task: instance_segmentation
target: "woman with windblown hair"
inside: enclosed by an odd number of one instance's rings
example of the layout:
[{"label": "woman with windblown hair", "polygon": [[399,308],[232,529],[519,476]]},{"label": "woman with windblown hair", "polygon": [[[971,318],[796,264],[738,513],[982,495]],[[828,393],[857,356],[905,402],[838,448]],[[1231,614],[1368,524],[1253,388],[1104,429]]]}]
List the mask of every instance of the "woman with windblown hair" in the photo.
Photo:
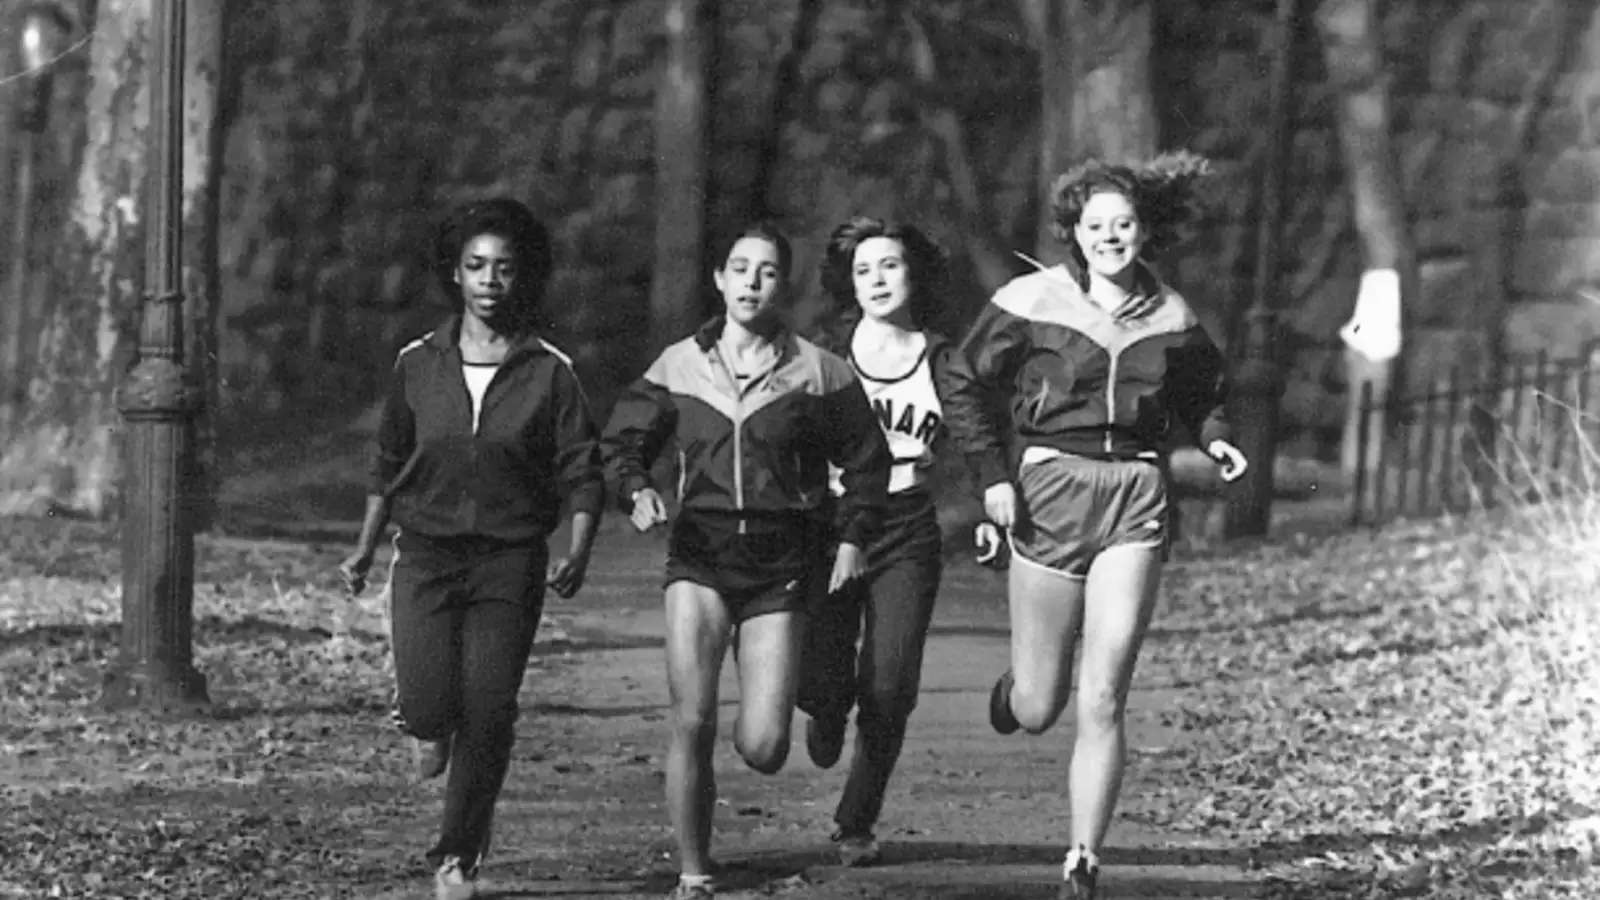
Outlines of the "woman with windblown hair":
[{"label": "woman with windblown hair", "polygon": [[[1169,473],[1165,453],[1173,426],[1179,426],[1234,480],[1243,473],[1247,460],[1230,442],[1224,413],[1224,360],[1180,294],[1162,280],[1148,260],[1175,240],[1177,227],[1189,216],[1194,182],[1207,172],[1204,158],[1181,153],[1163,156],[1139,168],[1091,161],[1059,177],[1052,191],[1053,234],[1066,245],[1073,263],[1029,273],[1004,285],[979,315],[955,356],[944,392],[948,426],[979,481],[987,518],[1007,533],[1013,555],[1008,580],[1012,663],[991,691],[989,716],[996,731],[1042,733],[1057,720],[1069,700],[1075,643],[1082,638],[1077,677],[1076,737],[1070,765],[1071,843],[1063,867],[1063,898],[1094,898],[1101,851],[1120,787],[1125,757],[1123,718],[1134,664],[1153,611],[1170,532]],[[1010,422],[995,421],[984,402],[992,390],[1007,398]]]}]

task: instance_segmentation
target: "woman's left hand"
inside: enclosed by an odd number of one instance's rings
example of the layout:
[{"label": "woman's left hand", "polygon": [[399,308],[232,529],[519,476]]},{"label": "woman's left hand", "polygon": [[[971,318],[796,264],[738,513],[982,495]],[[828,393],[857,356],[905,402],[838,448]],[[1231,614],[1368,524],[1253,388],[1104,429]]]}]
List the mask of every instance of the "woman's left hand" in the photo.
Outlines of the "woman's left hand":
[{"label": "woman's left hand", "polygon": [[1210,442],[1206,449],[1207,454],[1220,466],[1220,474],[1224,482],[1231,483],[1243,475],[1249,464],[1244,454],[1230,442],[1218,439]]},{"label": "woman's left hand", "polygon": [[561,598],[571,598],[583,585],[589,560],[587,555],[571,555],[556,559],[549,564],[547,572],[547,586]]},{"label": "woman's left hand", "polygon": [[829,582],[829,594],[836,593],[852,581],[862,576],[865,571],[865,561],[864,554],[858,546],[850,543],[841,543],[838,547]]}]

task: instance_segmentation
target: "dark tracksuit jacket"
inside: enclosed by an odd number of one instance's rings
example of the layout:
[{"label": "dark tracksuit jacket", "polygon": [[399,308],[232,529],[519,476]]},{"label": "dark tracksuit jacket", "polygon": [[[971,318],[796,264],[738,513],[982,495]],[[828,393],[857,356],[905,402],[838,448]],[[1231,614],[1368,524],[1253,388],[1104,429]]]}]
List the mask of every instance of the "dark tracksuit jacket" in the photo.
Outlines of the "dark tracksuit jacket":
[{"label": "dark tracksuit jacket", "polygon": [[455,317],[439,329],[403,348],[397,359],[382,412],[371,478],[371,491],[391,497],[393,519],[405,534],[434,541],[474,539],[507,544],[539,544],[558,526],[564,500],[572,510],[600,514],[603,504],[603,476],[596,427],[569,359],[534,334],[524,338],[507,354],[484,395],[477,432],[473,434],[471,401],[461,370],[461,357],[456,345],[461,321]]},{"label": "dark tracksuit jacket", "polygon": [[838,539],[866,547],[879,532],[891,461],[874,414],[850,366],[840,358],[787,331],[777,338],[778,358],[768,371],[753,374],[742,387],[716,348],[725,320],[719,316],[690,336],[668,347],[617,402],[604,436],[605,454],[623,506],[630,507],[633,492],[651,485],[649,469],[669,438],[675,438],[678,456],[680,513],[735,520],[740,531],[780,523],[814,523],[828,514],[828,462],[840,467],[845,494],[833,506]]},{"label": "dark tracksuit jacket", "polygon": [[[1165,453],[1175,424],[1181,424],[1201,447],[1230,436],[1223,406],[1226,396],[1224,359],[1182,297],[1147,269],[1141,269],[1140,288],[1146,298],[1136,315],[1118,320],[1091,301],[1066,268],[1059,266],[1018,277],[1001,288],[977,317],[947,371],[943,394],[948,428],[982,489],[1011,478],[1022,453],[1028,446],[1039,446],[1093,459],[1133,459]],[[990,403],[997,388],[1007,399],[1010,423],[995,422]],[[1008,458],[1005,439],[1009,432],[1014,445]]]}]

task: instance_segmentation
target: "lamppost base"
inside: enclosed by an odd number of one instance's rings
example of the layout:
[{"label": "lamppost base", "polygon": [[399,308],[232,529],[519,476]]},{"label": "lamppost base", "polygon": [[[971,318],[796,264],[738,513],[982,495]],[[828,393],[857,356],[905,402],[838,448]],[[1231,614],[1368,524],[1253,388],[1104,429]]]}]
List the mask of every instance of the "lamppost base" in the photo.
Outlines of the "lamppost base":
[{"label": "lamppost base", "polygon": [[167,712],[197,712],[209,709],[210,701],[205,676],[191,666],[146,661],[133,663],[115,663],[103,679],[101,701],[103,706],[115,710],[134,708],[150,709]]}]

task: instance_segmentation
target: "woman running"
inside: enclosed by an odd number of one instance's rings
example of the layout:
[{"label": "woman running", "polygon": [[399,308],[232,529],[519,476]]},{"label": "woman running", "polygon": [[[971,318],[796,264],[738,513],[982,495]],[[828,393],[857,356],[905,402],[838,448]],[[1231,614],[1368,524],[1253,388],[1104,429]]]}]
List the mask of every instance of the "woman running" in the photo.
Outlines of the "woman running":
[{"label": "woman running", "polygon": [[928,481],[944,413],[937,387],[954,346],[924,328],[930,310],[942,297],[948,268],[942,250],[914,226],[858,216],[839,226],[831,236],[823,262],[821,283],[842,307],[855,311],[848,322],[847,357],[871,402],[894,459],[882,535],[867,548],[865,575],[837,594],[816,597],[807,626],[798,706],[811,716],[807,726],[807,749],[814,763],[828,769],[841,758],[850,708],[855,707],[857,729],[850,771],[834,816],[839,856],[845,866],[871,865],[880,858],[874,831],[918,695],[924,646],[942,573],[941,531]]},{"label": "woman running", "polygon": [[666,650],[672,725],[666,766],[668,806],[679,850],[681,874],[672,896],[681,900],[713,896],[710,838],[716,795],[712,758],[717,725],[718,677],[730,641],[735,644],[740,700],[733,741],[747,765],[767,775],[781,770],[788,754],[808,578],[824,545],[828,464],[839,467],[844,491],[835,508],[838,545],[828,584],[834,592],[863,572],[865,548],[878,531],[891,460],[870,406],[846,362],[789,332],[781,316],[784,283],[792,265],[789,241],[774,227],[760,222],[740,231],[721,253],[712,278],[726,310],[693,335],[668,347],[617,402],[605,434],[606,459],[634,524],[642,532],[668,521],[666,503],[651,482],[651,466],[670,437],[678,451],[678,513],[670,529],[665,580]]},{"label": "woman running", "polygon": [[[435,271],[446,292],[458,298],[458,312],[439,328],[400,350],[379,424],[371,490],[357,548],[339,567],[352,593],[361,590],[390,515],[399,526],[390,581],[390,611],[398,719],[431,755],[427,776],[449,770],[439,837],[428,853],[439,900],[474,898],[494,812],[513,748],[519,693],[547,588],[570,598],[583,584],[604,492],[597,431],[569,359],[544,340],[532,323],[551,267],[549,234],[526,207],[509,199],[469,204],[443,222],[435,242]],[[545,541],[557,527],[563,501],[573,510],[569,552],[551,563]]]},{"label": "woman running", "polygon": [[[1008,578],[1012,664],[991,692],[990,719],[996,731],[1042,733],[1056,721],[1069,699],[1075,642],[1082,637],[1077,686],[1076,739],[1070,763],[1071,845],[1064,863],[1062,897],[1094,898],[1101,849],[1112,816],[1124,767],[1123,716],[1134,663],[1151,617],[1168,540],[1169,488],[1165,454],[1172,425],[1180,425],[1220,466],[1225,481],[1241,476],[1247,460],[1230,442],[1224,415],[1224,360],[1181,296],[1161,280],[1147,260],[1170,243],[1189,211],[1192,185],[1206,171],[1203,158],[1177,153],[1138,169],[1092,161],[1059,177],[1052,192],[1053,231],[1067,246],[1072,262],[1019,277],[1001,288],[973,324],[951,368],[946,420],[983,487],[986,516],[1008,532],[1013,553]],[[1009,397],[1010,423],[993,421],[984,402],[994,389]],[[1009,458],[1004,441],[1008,433],[1015,443]]]}]

